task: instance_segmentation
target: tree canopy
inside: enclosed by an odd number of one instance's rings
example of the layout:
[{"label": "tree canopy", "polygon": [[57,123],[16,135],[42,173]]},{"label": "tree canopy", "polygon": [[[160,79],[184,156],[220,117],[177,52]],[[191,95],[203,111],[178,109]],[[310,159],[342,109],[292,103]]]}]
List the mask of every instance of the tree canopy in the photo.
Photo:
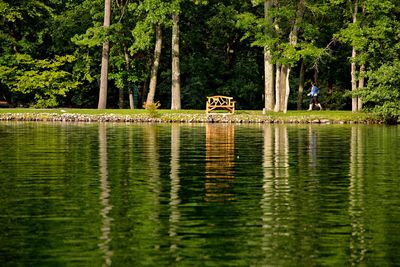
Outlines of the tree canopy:
[{"label": "tree canopy", "polygon": [[[156,42],[156,28],[160,28],[163,37],[154,101],[160,102],[163,108],[171,107],[172,64],[172,35],[173,17],[179,15],[179,35],[180,95],[182,108],[204,109],[206,96],[218,94],[234,96],[239,109],[263,109],[265,95],[264,88],[264,54],[267,50],[275,70],[284,66],[287,76],[287,109],[305,108],[307,99],[297,97],[303,94],[299,86],[308,89],[312,81],[317,82],[321,93],[320,101],[327,109],[351,109],[353,98],[360,98],[363,108],[395,118],[400,114],[400,77],[398,73],[400,58],[400,0],[329,0],[325,1],[309,0],[206,0],[139,0],[111,0],[111,26],[103,27],[104,0],[22,0],[18,1],[0,0],[0,98],[5,99],[14,106],[51,107],[97,107],[103,44],[106,40],[110,42],[107,107],[129,108],[127,95],[132,91],[136,107],[141,107],[148,94]],[[274,76],[277,83],[280,76]],[[357,91],[351,88],[355,83]]]}]

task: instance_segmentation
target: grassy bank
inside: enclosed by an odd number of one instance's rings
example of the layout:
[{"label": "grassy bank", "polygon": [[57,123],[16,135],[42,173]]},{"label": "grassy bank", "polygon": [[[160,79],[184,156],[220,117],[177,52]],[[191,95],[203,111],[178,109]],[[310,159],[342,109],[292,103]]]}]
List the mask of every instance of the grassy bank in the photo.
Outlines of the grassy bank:
[{"label": "grassy bank", "polygon": [[286,113],[276,113],[272,112],[262,115],[262,111],[238,110],[234,115],[223,113],[214,113],[207,115],[204,110],[182,110],[176,111],[159,109],[152,111],[141,109],[132,110],[126,109],[107,109],[105,110],[91,109],[7,109],[0,109],[0,120],[43,121],[88,121],[92,122],[99,121],[143,122],[220,122],[243,123],[379,123],[371,114],[365,113],[353,113],[349,111],[289,111]]}]

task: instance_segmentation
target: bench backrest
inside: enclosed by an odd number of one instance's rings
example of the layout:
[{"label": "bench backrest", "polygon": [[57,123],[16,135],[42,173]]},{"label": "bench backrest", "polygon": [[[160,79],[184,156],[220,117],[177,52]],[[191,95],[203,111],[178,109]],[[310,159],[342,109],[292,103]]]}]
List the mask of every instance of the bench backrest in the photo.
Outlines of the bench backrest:
[{"label": "bench backrest", "polygon": [[208,103],[213,106],[231,106],[233,104],[232,99],[233,99],[232,97],[222,96],[218,95],[220,96],[215,96],[207,97],[208,99]]}]

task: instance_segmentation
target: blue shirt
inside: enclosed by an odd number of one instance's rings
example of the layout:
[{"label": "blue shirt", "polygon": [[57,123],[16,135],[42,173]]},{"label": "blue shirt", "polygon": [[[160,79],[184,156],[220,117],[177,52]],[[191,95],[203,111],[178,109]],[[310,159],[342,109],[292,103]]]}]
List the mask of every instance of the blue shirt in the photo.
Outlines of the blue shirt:
[{"label": "blue shirt", "polygon": [[311,94],[312,98],[313,96],[317,96],[319,92],[319,91],[318,87],[314,85],[311,90]]}]

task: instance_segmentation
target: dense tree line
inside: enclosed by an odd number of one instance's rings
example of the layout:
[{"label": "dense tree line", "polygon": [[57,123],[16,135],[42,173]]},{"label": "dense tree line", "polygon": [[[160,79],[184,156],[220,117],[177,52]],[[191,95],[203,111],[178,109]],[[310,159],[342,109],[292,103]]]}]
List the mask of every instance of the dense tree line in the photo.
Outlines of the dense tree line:
[{"label": "dense tree line", "polygon": [[396,120],[400,109],[400,0],[251,0],[140,0],[0,0],[0,97],[15,106],[52,107],[59,106],[113,108],[140,108],[145,103],[160,102],[162,107],[176,109],[184,108],[203,109],[206,96],[220,94],[233,96],[238,101],[238,108],[278,111],[304,108],[308,99],[304,97],[313,80],[320,87],[322,104],[329,109],[370,109]]}]

